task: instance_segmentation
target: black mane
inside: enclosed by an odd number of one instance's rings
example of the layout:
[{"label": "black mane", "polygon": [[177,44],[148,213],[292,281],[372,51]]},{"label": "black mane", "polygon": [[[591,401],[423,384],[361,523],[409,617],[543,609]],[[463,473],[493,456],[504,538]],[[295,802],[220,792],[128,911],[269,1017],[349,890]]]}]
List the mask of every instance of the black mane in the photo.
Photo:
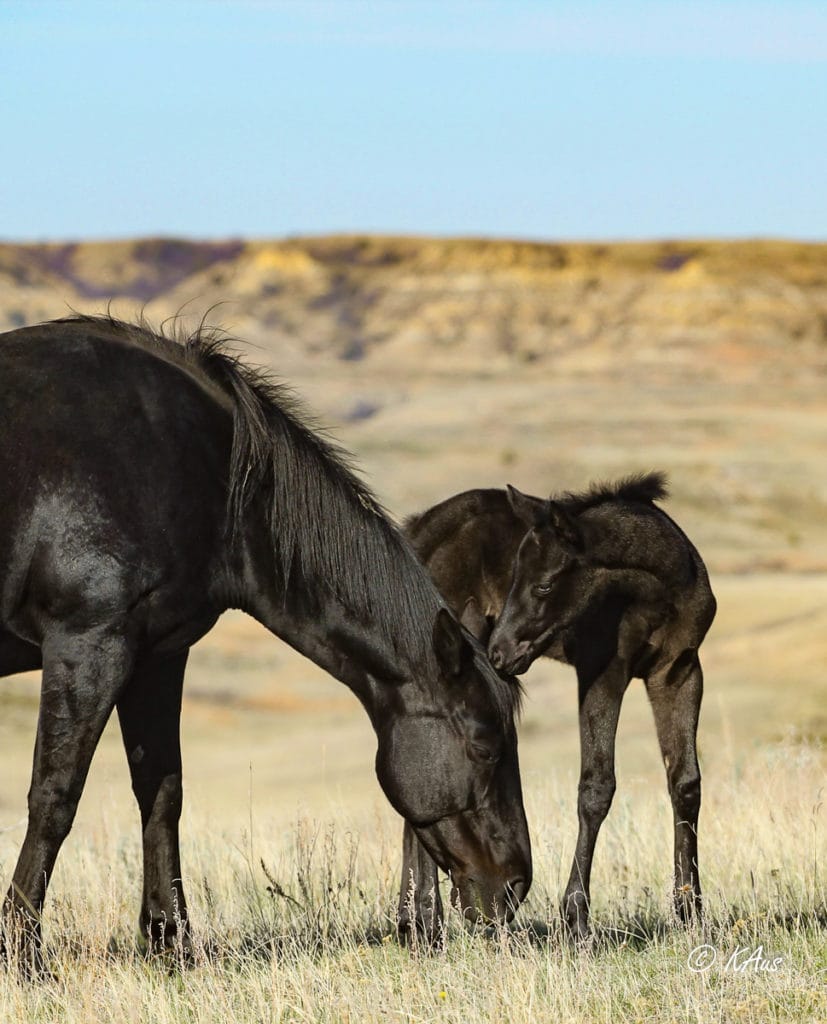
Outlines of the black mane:
[{"label": "black mane", "polygon": [[668,497],[667,475],[661,471],[653,471],[648,473],[633,474],[612,483],[596,483],[591,485],[588,491],[580,493],[566,492],[552,499],[573,507],[575,514],[608,502],[619,501],[651,504]]},{"label": "black mane", "polygon": [[[265,501],[275,562],[283,584],[285,601],[289,601],[291,590],[305,582],[313,588],[327,587],[357,619],[373,618],[396,651],[414,660],[432,650],[432,628],[438,609],[446,605],[415,553],[366,484],[355,474],[350,454],[329,438],[311,419],[292,390],[263,369],[250,367],[227,347],[234,341],[224,331],[202,324],[193,332],[185,332],[175,324],[171,335],[153,330],[143,319],[131,325],[109,316],[75,316],[64,319],[116,334],[173,362],[228,398],[232,404],[233,440],[227,500],[228,535],[237,536],[254,499]],[[519,709],[521,688],[504,681],[489,667],[485,674],[503,718]]]},{"label": "black mane", "polygon": [[100,328],[157,353],[224,393],[232,402],[233,440],[227,502],[229,536],[237,535],[254,498],[264,498],[268,512],[271,542],[287,601],[292,588],[305,581],[328,589],[357,617],[374,617],[396,649],[412,657],[421,656],[422,646],[431,647],[430,630],[437,611],[444,603],[421,565],[370,489],[354,472],[350,455],[313,425],[292,390],[264,370],[249,366],[226,347],[233,341],[222,331],[203,325],[190,334],[175,327],[172,334],[154,331],[142,320],[132,325],[107,316],[72,316],[64,321]]},{"label": "black mane", "polygon": [[[239,522],[254,495],[264,487],[270,518],[270,533],[276,560],[288,587],[294,573],[315,584],[329,585],[339,600],[357,616],[373,616],[396,649],[415,659],[432,646],[431,630],[438,609],[446,604],[411,547],[367,485],[354,472],[351,454],[329,438],[308,417],[294,392],[261,369],[250,367],[225,349],[226,338],[222,333],[202,328],[184,343],[195,348],[201,364],[234,397],[234,439],[228,502],[234,524]],[[505,680],[494,671],[481,648],[477,666],[486,679],[504,722],[520,712],[522,689],[517,679]],[[285,509],[293,513],[289,521],[275,514]]]}]

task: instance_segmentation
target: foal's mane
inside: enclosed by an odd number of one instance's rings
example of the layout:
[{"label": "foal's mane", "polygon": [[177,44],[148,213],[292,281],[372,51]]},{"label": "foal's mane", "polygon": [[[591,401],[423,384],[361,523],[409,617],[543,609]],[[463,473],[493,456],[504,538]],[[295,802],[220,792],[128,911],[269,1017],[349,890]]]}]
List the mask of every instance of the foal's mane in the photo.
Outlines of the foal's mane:
[{"label": "foal's mane", "polygon": [[668,497],[667,475],[662,471],[653,471],[646,473],[633,474],[611,483],[594,483],[587,491],[579,493],[566,492],[555,499],[571,507],[576,514],[596,506],[615,501],[650,504]]}]

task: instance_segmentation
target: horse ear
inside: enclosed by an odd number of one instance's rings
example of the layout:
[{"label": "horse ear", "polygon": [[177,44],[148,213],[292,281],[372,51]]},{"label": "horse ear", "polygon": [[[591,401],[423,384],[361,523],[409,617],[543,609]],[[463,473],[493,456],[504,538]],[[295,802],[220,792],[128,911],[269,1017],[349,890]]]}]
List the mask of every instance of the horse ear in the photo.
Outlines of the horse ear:
[{"label": "horse ear", "polygon": [[453,615],[445,608],[441,608],[437,614],[433,630],[433,645],[438,664],[443,673],[449,677],[458,677],[462,672],[468,661],[473,655],[472,648],[463,636],[461,629]]},{"label": "horse ear", "polygon": [[512,510],[518,518],[531,528],[545,525],[548,520],[547,507],[548,503],[536,497],[524,494],[508,483],[507,487],[508,499]]},{"label": "horse ear", "polygon": [[547,504],[548,524],[555,534],[560,543],[574,553],[581,553],[584,548],[584,540],[582,531],[577,521],[560,503],[550,500]]},{"label": "horse ear", "polygon": [[493,627],[491,620],[483,614],[476,600],[472,595],[466,602],[459,622],[479,641],[486,646]]}]

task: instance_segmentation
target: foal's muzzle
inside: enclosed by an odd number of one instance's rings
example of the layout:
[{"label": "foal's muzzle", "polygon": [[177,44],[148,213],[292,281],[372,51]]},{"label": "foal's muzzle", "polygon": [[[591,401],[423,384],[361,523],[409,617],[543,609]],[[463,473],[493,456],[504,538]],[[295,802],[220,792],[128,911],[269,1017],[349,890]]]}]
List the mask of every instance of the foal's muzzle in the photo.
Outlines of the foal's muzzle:
[{"label": "foal's muzzle", "polygon": [[489,657],[494,668],[511,675],[519,675],[526,671],[532,661],[532,645],[530,641],[525,640],[514,644],[504,641],[493,642],[489,648]]}]

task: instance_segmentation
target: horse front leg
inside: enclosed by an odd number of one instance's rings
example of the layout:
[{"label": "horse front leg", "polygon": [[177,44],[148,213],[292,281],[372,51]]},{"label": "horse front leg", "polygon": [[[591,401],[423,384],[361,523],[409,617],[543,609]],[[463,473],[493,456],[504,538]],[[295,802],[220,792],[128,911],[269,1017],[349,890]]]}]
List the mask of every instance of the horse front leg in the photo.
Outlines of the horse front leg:
[{"label": "horse front leg", "polygon": [[118,701],[117,710],[133,788],[141,816],[143,847],[143,890],[139,924],[140,934],[150,954],[176,949],[186,960],[191,957],[191,949],[187,909],[181,878],[178,826],[182,807],[182,769],[180,745],[180,717],[183,680],[188,655],[186,651],[162,662],[153,662],[139,668]]},{"label": "horse front leg", "polygon": [[419,942],[423,942],[428,946],[436,946],[441,940],[444,920],[437,866],[419,841],[412,827],[406,822],[404,827],[402,879],[398,909],[398,933],[400,941],[413,947]]},{"label": "horse front leg", "polygon": [[581,767],[578,791],[578,809],[579,827],[575,853],[562,904],[563,918],[575,939],[584,939],[589,935],[590,895],[590,881],[595,845],[600,828],[609,810],[615,790],[615,738],[622,699],[629,682],[627,667],[618,659],[613,659],[609,666],[595,678],[578,670]]},{"label": "horse front leg", "polygon": [[654,715],[657,733],[665,767],[674,820],[674,903],[677,916],[686,924],[702,912],[702,900],[698,864],[697,830],[701,799],[701,778],[697,755],[696,738],[703,688],[703,674],[696,649],[688,649],[664,670],[650,676],[645,681]]},{"label": "horse front leg", "polygon": [[105,629],[72,636],[61,630],[46,638],[42,644],[43,672],[41,697],[28,806],[28,827],[12,880],[3,905],[2,922],[2,943],[5,954],[16,958],[25,973],[42,968],[41,917],[47,888],[61,845],[71,829],[94,751],[120,691],[132,671],[132,653],[121,632],[113,637]]}]

